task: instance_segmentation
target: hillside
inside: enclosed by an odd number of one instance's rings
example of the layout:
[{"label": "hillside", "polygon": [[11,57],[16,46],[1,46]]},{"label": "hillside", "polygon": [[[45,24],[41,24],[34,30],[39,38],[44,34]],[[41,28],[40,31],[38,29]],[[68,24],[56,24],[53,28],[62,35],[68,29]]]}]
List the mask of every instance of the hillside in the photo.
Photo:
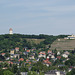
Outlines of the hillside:
[{"label": "hillside", "polygon": [[46,39],[26,39],[27,41],[33,44],[33,43],[37,44],[41,44],[39,43],[45,40]]},{"label": "hillside", "polygon": [[75,46],[75,40],[71,40],[61,39],[58,40],[58,39],[54,41],[51,46],[51,49],[64,50],[74,50]]},{"label": "hillside", "polygon": [[10,34],[6,34],[4,35],[0,35],[0,51],[2,51],[6,52],[8,50],[16,48],[14,47],[19,47],[21,51],[22,50],[23,50],[24,47],[26,47],[30,49],[35,47],[35,48],[39,49],[37,48],[43,48],[47,46],[45,45],[48,45],[49,43],[49,45],[53,43],[57,38],[63,38],[67,36],[68,35],[60,35],[56,36],[50,35],[46,35],[42,34],[38,35],[28,35],[18,34],[8,35]]}]

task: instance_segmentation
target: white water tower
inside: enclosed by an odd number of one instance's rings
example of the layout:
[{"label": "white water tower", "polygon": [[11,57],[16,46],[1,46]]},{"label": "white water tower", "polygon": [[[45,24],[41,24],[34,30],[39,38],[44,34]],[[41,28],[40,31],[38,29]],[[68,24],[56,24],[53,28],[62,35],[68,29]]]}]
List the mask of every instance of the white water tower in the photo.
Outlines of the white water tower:
[{"label": "white water tower", "polygon": [[11,27],[9,30],[9,34],[13,34],[13,31]]}]

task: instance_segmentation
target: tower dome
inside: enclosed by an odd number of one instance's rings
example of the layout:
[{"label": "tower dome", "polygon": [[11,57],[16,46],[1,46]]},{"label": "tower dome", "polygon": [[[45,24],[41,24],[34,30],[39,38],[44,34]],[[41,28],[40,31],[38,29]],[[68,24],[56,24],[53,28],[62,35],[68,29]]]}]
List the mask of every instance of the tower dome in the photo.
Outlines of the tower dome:
[{"label": "tower dome", "polygon": [[13,34],[13,29],[11,27],[9,30],[9,34]]}]

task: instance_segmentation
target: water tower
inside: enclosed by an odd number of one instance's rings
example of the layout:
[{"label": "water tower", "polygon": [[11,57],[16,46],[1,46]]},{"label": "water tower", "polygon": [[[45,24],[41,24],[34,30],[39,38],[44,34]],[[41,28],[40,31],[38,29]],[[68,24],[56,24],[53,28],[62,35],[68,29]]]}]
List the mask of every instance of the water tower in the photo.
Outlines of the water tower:
[{"label": "water tower", "polygon": [[13,31],[11,27],[9,30],[9,34],[13,34]]}]

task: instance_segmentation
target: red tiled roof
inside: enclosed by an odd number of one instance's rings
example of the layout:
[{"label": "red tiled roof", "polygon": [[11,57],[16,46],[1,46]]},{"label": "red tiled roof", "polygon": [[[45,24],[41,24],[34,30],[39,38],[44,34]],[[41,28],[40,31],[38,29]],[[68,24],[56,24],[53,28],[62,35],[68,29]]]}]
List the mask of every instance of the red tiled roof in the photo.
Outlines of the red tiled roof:
[{"label": "red tiled roof", "polygon": [[3,61],[0,61],[1,64]]},{"label": "red tiled roof", "polygon": [[19,49],[19,47],[14,48],[17,49]]},{"label": "red tiled roof", "polygon": [[47,60],[43,60],[43,62],[47,64],[51,64],[51,62]]},{"label": "red tiled roof", "polygon": [[48,53],[52,53],[52,51],[48,50]]},{"label": "red tiled roof", "polygon": [[31,64],[31,62],[28,63]]},{"label": "red tiled roof", "polygon": [[25,59],[21,58],[17,61],[25,61],[23,60]]},{"label": "red tiled roof", "polygon": [[30,50],[25,51],[28,52],[30,52]]},{"label": "red tiled roof", "polygon": [[9,64],[13,64],[13,62],[9,61],[5,61]]},{"label": "red tiled roof", "polygon": [[5,55],[5,53],[1,53],[1,55]]},{"label": "red tiled roof", "polygon": [[27,62],[30,60],[26,59],[26,63]]},{"label": "red tiled roof", "polygon": [[61,56],[57,56],[58,59],[61,59]]}]

